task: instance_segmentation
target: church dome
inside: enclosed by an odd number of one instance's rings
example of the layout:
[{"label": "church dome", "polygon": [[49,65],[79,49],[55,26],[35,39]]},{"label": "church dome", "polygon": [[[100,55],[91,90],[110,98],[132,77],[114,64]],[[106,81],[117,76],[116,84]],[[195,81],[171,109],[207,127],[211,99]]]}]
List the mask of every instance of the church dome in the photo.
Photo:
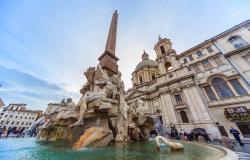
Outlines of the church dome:
[{"label": "church dome", "polygon": [[145,67],[157,67],[158,65],[158,63],[156,61],[152,60],[149,59],[149,55],[144,51],[144,52],[142,56],[142,60],[136,67],[135,71],[139,70]]}]

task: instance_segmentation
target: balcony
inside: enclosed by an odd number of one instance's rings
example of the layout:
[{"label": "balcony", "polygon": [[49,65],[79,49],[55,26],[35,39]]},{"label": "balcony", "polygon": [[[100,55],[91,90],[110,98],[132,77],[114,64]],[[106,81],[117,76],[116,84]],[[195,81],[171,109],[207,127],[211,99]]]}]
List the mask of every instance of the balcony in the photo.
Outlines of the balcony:
[{"label": "balcony", "polygon": [[182,109],[187,108],[187,105],[181,101],[177,101],[179,102],[176,102],[175,107],[175,109],[179,110],[177,109]]}]

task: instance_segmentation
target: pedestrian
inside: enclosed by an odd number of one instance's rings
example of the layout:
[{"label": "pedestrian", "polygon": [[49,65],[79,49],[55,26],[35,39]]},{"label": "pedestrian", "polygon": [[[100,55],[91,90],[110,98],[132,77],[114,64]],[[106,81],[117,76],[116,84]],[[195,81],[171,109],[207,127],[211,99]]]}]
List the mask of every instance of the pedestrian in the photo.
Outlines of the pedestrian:
[{"label": "pedestrian", "polygon": [[1,136],[3,133],[4,132],[4,128],[1,128],[0,126],[0,139],[1,137]]},{"label": "pedestrian", "polygon": [[231,126],[230,133],[233,134],[234,138],[238,141],[241,146],[245,145],[244,144],[244,142],[243,144],[239,135],[240,135],[240,134],[238,130],[232,127]]},{"label": "pedestrian", "polygon": [[184,131],[184,139],[187,141],[189,141],[187,132]]}]

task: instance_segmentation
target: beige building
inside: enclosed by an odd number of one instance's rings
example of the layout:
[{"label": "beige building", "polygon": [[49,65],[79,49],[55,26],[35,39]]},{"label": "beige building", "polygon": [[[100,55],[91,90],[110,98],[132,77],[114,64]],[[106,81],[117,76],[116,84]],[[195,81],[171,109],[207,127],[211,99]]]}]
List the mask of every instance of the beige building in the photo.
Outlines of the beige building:
[{"label": "beige building", "polygon": [[132,74],[133,87],[128,90],[126,98],[129,104],[132,104],[136,98],[142,97],[143,98],[151,113],[155,113],[157,109],[160,109],[164,125],[168,128],[172,122],[180,130],[182,129],[188,132],[197,127],[203,128],[215,138],[219,138],[223,135],[232,137],[229,132],[230,127],[232,126],[240,130],[245,139],[250,137],[250,90],[249,86],[250,78],[250,21],[246,21],[184,52],[179,54],[172,48],[172,44],[170,40],[165,38],[163,39],[159,37],[159,39],[154,48],[157,57],[155,61],[149,59],[148,54],[144,52],[142,56],[142,61],[137,65],[135,70]]},{"label": "beige building", "polygon": [[21,130],[27,129],[42,113],[42,111],[27,110],[29,109],[25,108],[28,106],[25,104],[9,104],[8,106],[3,108],[0,114],[0,126],[1,128],[5,126],[8,130],[9,127],[16,127],[16,129]]}]

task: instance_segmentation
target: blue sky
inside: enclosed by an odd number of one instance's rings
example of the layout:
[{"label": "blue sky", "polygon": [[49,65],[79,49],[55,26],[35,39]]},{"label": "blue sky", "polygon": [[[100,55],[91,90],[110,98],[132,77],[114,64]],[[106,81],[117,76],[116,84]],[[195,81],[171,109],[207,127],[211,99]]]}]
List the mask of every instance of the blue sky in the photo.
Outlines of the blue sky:
[{"label": "blue sky", "polygon": [[0,89],[0,95],[6,104],[11,103],[27,103],[32,109],[45,109],[48,102],[57,102],[66,97],[72,97],[76,102],[79,97],[79,90],[85,81],[83,73],[89,66],[94,66],[98,63],[97,58],[103,53],[112,14],[116,8],[119,12],[117,46],[116,54],[120,59],[119,64],[119,68],[123,75],[123,79],[127,88],[131,87],[131,74],[137,64],[141,59],[141,55],[144,49],[149,53],[151,59],[155,59],[154,45],[157,41],[158,35],[171,39],[173,46],[179,53],[188,49],[207,39],[208,39],[250,18],[250,0],[184,0],[180,1],[160,0],[140,0],[136,1],[132,0],[93,0],[89,1],[77,0],[0,0],[0,82],[2,86]]}]

